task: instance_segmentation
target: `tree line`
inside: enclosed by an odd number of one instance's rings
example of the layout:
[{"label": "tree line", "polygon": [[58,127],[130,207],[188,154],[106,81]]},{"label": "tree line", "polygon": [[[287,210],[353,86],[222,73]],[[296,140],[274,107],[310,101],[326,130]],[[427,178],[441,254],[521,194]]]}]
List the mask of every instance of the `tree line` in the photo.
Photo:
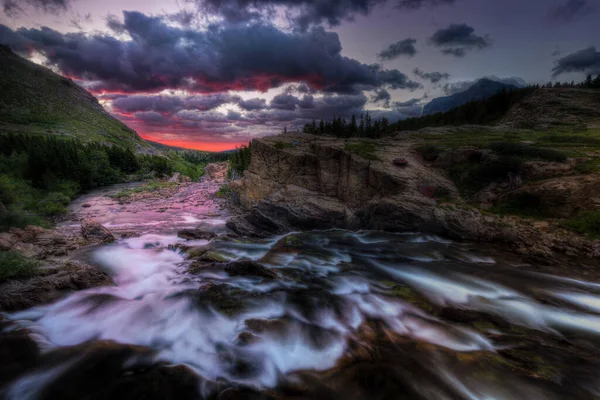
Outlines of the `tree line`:
[{"label": "tree line", "polygon": [[[588,75],[584,81],[578,83],[574,82],[551,82],[541,85],[531,85],[523,88],[505,89],[485,99],[472,101],[445,112],[404,119],[391,124],[385,117],[373,119],[369,113],[361,113],[358,118],[353,114],[350,121],[338,116],[329,121],[313,121],[304,125],[302,131],[306,133],[318,135],[329,135],[339,137],[364,137],[377,138],[397,131],[408,130],[415,130],[435,126],[475,124],[482,125],[494,123],[503,117],[511,107],[538,89],[547,88],[577,88],[600,89],[600,75],[595,77]],[[282,132],[287,134],[287,127]]]},{"label": "tree line", "polygon": [[330,121],[326,121],[322,119],[318,123],[313,119],[312,123],[305,124],[303,128],[303,132],[318,135],[328,135],[345,138],[354,137],[367,137],[376,138],[382,136],[388,131],[390,124],[388,119],[384,117],[373,119],[369,112],[359,114],[358,119],[354,113],[349,121],[339,116],[335,117]]}]

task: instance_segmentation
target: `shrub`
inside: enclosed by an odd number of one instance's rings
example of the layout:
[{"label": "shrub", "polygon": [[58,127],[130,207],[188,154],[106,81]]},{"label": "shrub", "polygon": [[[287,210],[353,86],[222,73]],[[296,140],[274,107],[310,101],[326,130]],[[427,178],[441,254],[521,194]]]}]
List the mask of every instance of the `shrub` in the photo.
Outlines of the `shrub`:
[{"label": "shrub", "polygon": [[578,233],[582,234],[594,239],[600,238],[600,211],[588,211],[581,213],[567,221],[564,225],[566,228]]},{"label": "shrub", "polygon": [[37,209],[40,214],[44,216],[53,216],[61,214],[65,212],[68,205],[70,201],[70,197],[63,193],[59,192],[51,192],[42,200],[40,202]]},{"label": "shrub", "polygon": [[503,214],[510,214],[533,217],[545,217],[545,210],[539,197],[528,194],[523,194],[523,195],[510,199],[507,201],[492,208],[492,212]]},{"label": "shrub", "polygon": [[450,176],[461,191],[468,194],[478,191],[493,182],[507,179],[511,174],[515,175],[519,173],[520,167],[523,162],[521,158],[512,156],[501,156],[496,159],[491,160],[487,162],[477,164],[457,165],[453,166],[450,170]]},{"label": "shrub", "polygon": [[30,277],[36,274],[39,264],[35,261],[26,258],[17,252],[15,251],[2,251],[0,254],[0,282],[9,279]]}]

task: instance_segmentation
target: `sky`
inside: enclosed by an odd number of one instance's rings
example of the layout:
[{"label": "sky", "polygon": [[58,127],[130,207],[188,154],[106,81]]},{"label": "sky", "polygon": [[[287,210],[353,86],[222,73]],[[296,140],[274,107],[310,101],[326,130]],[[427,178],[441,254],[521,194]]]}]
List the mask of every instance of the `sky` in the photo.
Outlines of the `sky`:
[{"label": "sky", "polygon": [[0,43],[9,45],[15,52],[66,76],[93,93],[110,113],[138,132],[143,138],[175,146],[214,151],[234,148],[257,137],[298,129],[309,121],[368,112],[394,120],[418,115],[423,105],[433,98],[464,90],[483,76],[520,85],[556,81],[584,80],[586,74],[600,74],[600,0],[164,0],[0,0]]}]

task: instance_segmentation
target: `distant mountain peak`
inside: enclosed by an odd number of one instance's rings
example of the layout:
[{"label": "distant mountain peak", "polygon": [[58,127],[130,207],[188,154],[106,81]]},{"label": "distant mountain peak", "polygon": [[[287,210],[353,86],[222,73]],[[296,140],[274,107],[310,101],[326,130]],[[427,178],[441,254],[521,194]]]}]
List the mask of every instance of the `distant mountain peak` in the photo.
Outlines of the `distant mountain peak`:
[{"label": "distant mountain peak", "polygon": [[504,89],[516,89],[517,86],[501,82],[487,78],[481,78],[466,90],[448,96],[436,98],[424,106],[423,111],[423,115],[427,115],[445,112],[474,100],[480,100],[488,98]]}]

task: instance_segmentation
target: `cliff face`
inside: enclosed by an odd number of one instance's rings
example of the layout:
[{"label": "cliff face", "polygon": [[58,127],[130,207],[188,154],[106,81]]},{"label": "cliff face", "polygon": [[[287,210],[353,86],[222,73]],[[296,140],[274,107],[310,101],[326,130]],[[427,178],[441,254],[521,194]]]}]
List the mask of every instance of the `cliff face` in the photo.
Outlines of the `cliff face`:
[{"label": "cliff face", "polygon": [[[425,166],[417,155],[409,150],[409,143],[391,140],[380,141],[348,140],[329,138],[318,138],[308,135],[287,135],[254,140],[252,150],[252,161],[249,169],[242,180],[234,183],[234,188],[240,195],[241,204],[249,213],[232,219],[230,226],[240,234],[277,233],[293,229],[332,228],[402,230],[418,229],[434,224],[435,197],[441,193],[448,197],[456,196],[456,189],[448,179],[434,169]],[[393,161],[402,158],[407,166],[396,166]]]},{"label": "cliff face", "polygon": [[[573,261],[580,257],[596,261],[600,255],[600,242],[594,242],[575,235],[564,235],[547,229],[547,224],[536,224],[528,220],[501,218],[464,206],[453,183],[446,178],[443,170],[428,165],[411,148],[414,144],[409,140],[386,139],[378,141],[350,140],[302,135],[285,135],[254,140],[252,147],[252,162],[243,179],[232,183],[231,188],[238,193],[243,213],[230,219],[228,227],[242,236],[264,236],[297,230],[339,228],[352,229],[371,229],[391,231],[420,231],[444,235],[456,239],[505,243],[526,259],[547,263],[566,262],[555,256],[560,253],[568,254]],[[450,204],[444,204],[441,200],[452,200]]]}]

